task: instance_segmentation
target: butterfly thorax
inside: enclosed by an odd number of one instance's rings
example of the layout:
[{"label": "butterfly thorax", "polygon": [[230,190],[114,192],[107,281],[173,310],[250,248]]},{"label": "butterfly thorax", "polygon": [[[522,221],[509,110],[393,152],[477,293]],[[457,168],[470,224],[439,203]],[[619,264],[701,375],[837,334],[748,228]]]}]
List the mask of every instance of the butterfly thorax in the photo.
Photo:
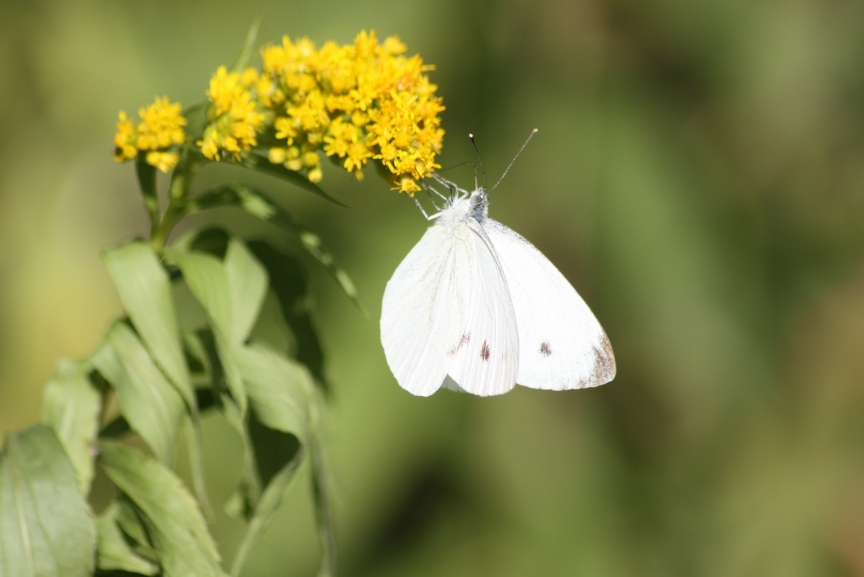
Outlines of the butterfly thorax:
[{"label": "butterfly thorax", "polygon": [[444,208],[434,217],[438,224],[449,226],[464,222],[471,218],[482,224],[488,217],[488,197],[485,189],[481,187],[470,193],[460,189],[457,195],[446,202]]}]

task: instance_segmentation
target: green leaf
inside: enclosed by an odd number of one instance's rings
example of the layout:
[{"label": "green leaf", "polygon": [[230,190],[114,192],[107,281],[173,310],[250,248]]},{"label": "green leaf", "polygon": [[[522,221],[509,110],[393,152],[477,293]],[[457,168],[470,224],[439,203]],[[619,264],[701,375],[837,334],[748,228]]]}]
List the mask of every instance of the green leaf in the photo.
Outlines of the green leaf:
[{"label": "green leaf", "polygon": [[117,516],[120,509],[115,502],[101,515],[96,518],[96,528],[98,537],[97,560],[98,569],[107,571],[117,570],[146,575],[155,575],[158,571],[158,566],[150,561],[139,556],[132,550],[117,524]]},{"label": "green leaf", "polygon": [[256,52],[256,41],[262,18],[260,14],[255,19],[250,27],[243,45],[238,55],[235,59],[230,68],[230,72],[242,72],[246,67],[250,59]]},{"label": "green leaf", "polygon": [[[246,424],[247,413],[242,413],[230,395],[223,393],[226,389],[224,370],[213,330],[203,329],[188,339],[191,343],[194,339],[194,347],[201,356],[202,362],[206,367],[212,383],[212,398],[217,402],[224,418],[240,437],[243,445],[244,472],[240,487],[226,507],[226,512],[233,517],[240,519],[245,518],[249,503],[257,502],[261,492],[261,483],[255,459],[255,453]],[[242,379],[236,364],[233,370],[237,372],[237,378]]]},{"label": "green leaf", "polygon": [[221,261],[210,255],[193,251],[173,249],[166,251],[166,256],[178,266],[189,289],[205,310],[212,328],[219,360],[222,367],[224,379],[241,413],[245,414],[247,403],[245,389],[232,355],[233,346],[230,340],[233,330],[232,298],[227,274]]},{"label": "green leaf", "polygon": [[193,486],[202,509],[208,518],[212,518],[212,510],[207,492],[206,479],[206,473],[204,459],[204,449],[203,434],[201,428],[200,421],[189,418],[185,420],[185,436],[190,465]]},{"label": "green leaf", "polygon": [[280,306],[284,320],[291,330],[297,343],[296,359],[308,368],[312,374],[325,390],[330,389],[324,373],[324,355],[310,311],[308,293],[308,274],[302,262],[298,259],[280,251],[263,241],[248,242],[248,247],[269,272],[270,284]]},{"label": "green leaf", "polygon": [[308,426],[308,398],[315,385],[305,367],[298,363],[284,357],[262,345],[253,344],[237,351],[236,358],[243,378],[246,383],[251,406],[259,420],[267,427],[295,435],[302,443],[306,443],[306,433]]},{"label": "green leaf", "polygon": [[253,345],[238,352],[237,358],[250,397],[249,434],[254,448],[259,478],[264,487],[258,502],[248,503],[247,516],[249,526],[232,565],[232,575],[239,575],[246,558],[271,522],[281,502],[294,480],[304,453],[303,448],[307,438],[308,414],[308,397],[314,386],[310,376],[302,366],[262,346]]},{"label": "green leaf", "polygon": [[304,248],[322,264],[331,274],[344,293],[360,310],[365,315],[369,315],[362,303],[358,300],[356,288],[345,270],[335,264],[333,256],[325,246],[318,235],[307,230],[298,230],[298,236]]},{"label": "green leaf", "polygon": [[254,257],[243,243],[233,237],[229,242],[224,261],[224,267],[229,287],[232,309],[232,322],[231,331],[229,335],[232,345],[244,342],[248,336],[257,318],[264,300],[268,285],[268,279],[266,270]]},{"label": "green leaf", "polygon": [[92,362],[102,376],[116,388],[121,411],[132,428],[140,434],[160,461],[169,465],[173,463],[179,432],[184,414],[184,401],[155,364],[148,352],[132,330],[125,323],[115,323],[109,331],[105,343],[92,355]]},{"label": "green leaf", "polygon": [[[182,341],[188,365],[193,374],[200,373],[209,373],[210,369],[208,362],[206,350],[199,334],[195,332],[184,332],[182,336]],[[199,407],[203,406],[199,401]]]},{"label": "green leaf", "polygon": [[42,422],[52,428],[63,446],[67,455],[75,470],[79,488],[82,494],[88,494],[94,471],[93,459],[96,437],[99,425],[101,401],[99,392],[87,376],[90,368],[88,363],[62,358],[58,363],[54,374],[45,389],[42,410]]},{"label": "green leaf", "polygon": [[114,520],[123,533],[144,553],[150,558],[157,558],[156,552],[152,546],[152,542],[147,532],[142,515],[127,497],[121,495],[112,505],[116,510],[114,514]]},{"label": "green leaf", "polygon": [[[246,559],[256,543],[260,540],[276,513],[284,497],[293,484],[304,454],[302,450],[294,451],[294,457],[286,462],[272,477],[258,500],[251,514],[247,516],[248,526],[241,542],[238,547],[231,569],[231,576],[239,576]],[[285,445],[289,446],[292,439],[295,446],[299,446],[293,436],[281,434],[275,444],[280,447]],[[287,437],[287,441],[281,440]]]},{"label": "green leaf", "polygon": [[249,517],[249,512],[259,500],[261,496],[263,484],[256,459],[256,450],[247,425],[247,421],[255,418],[247,413],[244,418],[230,398],[225,398],[222,404],[222,412],[225,419],[237,432],[241,439],[243,446],[244,472],[238,487],[226,504],[226,513],[237,519],[245,519]]},{"label": "green leaf", "polygon": [[[200,376],[203,380],[200,386],[196,390],[199,396],[199,404],[202,408],[206,405],[213,406],[219,404],[215,401],[227,388],[224,380],[223,371],[217,350],[212,328],[205,327],[184,335],[184,343],[190,355],[194,355],[197,363],[201,365],[204,371]],[[209,396],[209,402],[201,397],[205,392]]]},{"label": "green leaf", "polygon": [[86,501],[78,489],[75,471],[53,431],[46,426],[38,425],[23,432],[7,436],[5,451],[0,456],[0,577],[82,577],[90,575],[94,569],[95,525]]},{"label": "green leaf", "polygon": [[194,392],[191,385],[181,345],[177,321],[171,296],[170,282],[156,255],[145,242],[134,241],[102,253],[102,257],[117,288],[121,300],[134,326],[154,360],[182,396],[193,415],[197,418]]},{"label": "green leaf", "polygon": [[346,205],[330,196],[322,189],[300,172],[289,170],[281,164],[274,164],[267,158],[255,152],[251,152],[243,158],[242,165],[252,170],[279,178],[341,206],[345,207]]},{"label": "green leaf", "polygon": [[292,215],[270,200],[261,192],[244,185],[228,185],[207,192],[192,200],[189,206],[190,212],[228,206],[238,207],[255,217],[284,229],[298,238],[304,248],[310,255],[321,263],[337,282],[346,295],[361,311],[366,311],[357,298],[356,288],[348,275],[336,262],[332,254],[323,243],[318,235],[308,230]]},{"label": "green leaf", "polygon": [[204,229],[183,237],[176,242],[175,247],[194,251],[207,253],[223,261],[231,236],[227,230],[219,227],[209,227]]},{"label": "green leaf", "polygon": [[165,256],[179,268],[187,285],[215,326],[217,330],[227,337],[232,333],[232,302],[226,273],[222,263],[219,259],[207,254],[195,251],[186,251],[175,249],[169,249],[165,251]]},{"label": "green leaf", "polygon": [[173,472],[136,450],[112,443],[102,443],[99,464],[114,483],[135,505],[142,512],[148,533],[159,556],[165,577],[209,577],[225,575],[220,566],[220,559],[214,542],[205,523],[203,516],[194,499]]}]

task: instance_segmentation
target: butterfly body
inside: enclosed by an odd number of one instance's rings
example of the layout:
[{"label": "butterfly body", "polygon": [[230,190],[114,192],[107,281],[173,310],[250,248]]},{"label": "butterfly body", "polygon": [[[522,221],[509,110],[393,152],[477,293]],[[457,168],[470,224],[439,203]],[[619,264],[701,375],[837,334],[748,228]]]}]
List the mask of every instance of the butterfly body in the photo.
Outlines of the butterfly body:
[{"label": "butterfly body", "polygon": [[518,384],[532,388],[562,390],[600,385],[615,377],[615,361],[608,339],[586,304],[559,271],[529,242],[504,225],[488,217],[488,194],[482,187],[470,193],[461,189],[447,200],[444,207],[429,219],[435,222],[397,268],[386,287],[382,306],[381,335],[387,361],[401,387],[416,395],[427,396],[444,387],[484,396],[506,393]]}]

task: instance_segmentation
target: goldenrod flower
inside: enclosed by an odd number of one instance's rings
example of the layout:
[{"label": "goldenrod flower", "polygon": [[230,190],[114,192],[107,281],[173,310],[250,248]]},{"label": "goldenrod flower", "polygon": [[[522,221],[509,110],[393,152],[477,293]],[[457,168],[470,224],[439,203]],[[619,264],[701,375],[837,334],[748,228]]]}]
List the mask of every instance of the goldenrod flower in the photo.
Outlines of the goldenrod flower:
[{"label": "goldenrod flower", "polygon": [[260,103],[274,111],[274,137],[280,142],[272,147],[268,158],[293,170],[304,166],[288,153],[291,146],[299,146],[305,153],[317,151],[321,146],[326,155],[339,159],[342,166],[359,179],[367,162],[377,158],[387,170],[395,187],[411,194],[421,189],[417,183],[436,167],[435,158],[440,151],[443,135],[438,114],[445,108],[425,73],[432,68],[425,66],[419,56],[407,58],[400,55],[407,49],[398,38],[392,37],[379,44],[374,32],[360,32],[353,45],[340,46],[328,41],[319,51],[309,39],[292,40],[286,36],[279,45],[265,47],[262,51],[263,70],[258,85]]},{"label": "goldenrod flower", "polygon": [[187,123],[186,119],[181,116],[181,104],[170,104],[167,97],[161,99],[157,97],[155,103],[146,108],[142,108],[139,113],[143,121],[139,128],[138,148],[142,150],[152,150],[163,149],[173,144],[181,144],[185,139],[184,127]]},{"label": "goldenrod flower", "polygon": [[161,98],[157,97],[154,103],[147,107],[139,110],[141,121],[136,127],[123,110],[119,114],[119,119],[116,125],[117,131],[114,140],[115,147],[114,154],[115,161],[122,162],[137,158],[139,151],[147,151],[145,158],[147,163],[158,168],[164,172],[170,171],[177,163],[179,156],[175,153],[167,151],[170,147],[184,143],[186,137],[184,129],[187,123],[186,119],[182,116],[180,103],[171,104],[167,97]]},{"label": "goldenrod flower", "polygon": [[178,154],[171,152],[164,152],[152,151],[147,153],[146,162],[151,165],[156,167],[163,172],[167,172],[177,164],[179,158]]},{"label": "goldenrod flower", "polygon": [[205,156],[213,160],[220,160],[226,155],[236,160],[240,159],[242,152],[250,150],[257,144],[257,136],[264,123],[265,115],[260,112],[257,100],[250,89],[258,83],[259,78],[256,69],[248,68],[241,73],[229,73],[223,65],[210,80],[210,87],[207,94],[211,104],[208,115],[210,122],[203,134],[203,139],[197,142]]},{"label": "goldenrod flower", "polygon": [[123,162],[134,158],[138,155],[137,142],[137,132],[133,123],[127,117],[126,112],[122,111],[119,114],[119,119],[116,125],[117,132],[114,138],[115,149],[114,152],[114,157],[117,162]]},{"label": "goldenrod flower", "polygon": [[[414,195],[420,188],[418,182],[439,166],[435,161],[443,140],[439,114],[445,109],[426,73],[433,68],[424,64],[419,56],[403,57],[406,47],[396,36],[379,43],[374,32],[361,32],[349,46],[327,41],[319,50],[307,37],[293,41],[286,35],[280,44],[263,47],[261,71],[249,67],[239,73],[220,66],[210,80],[208,122],[197,144],[207,159],[239,161],[263,141],[269,161],[295,171],[305,171],[309,179],[316,183],[323,177],[319,154],[326,154],[359,179],[367,162],[378,162],[396,189]],[[142,122],[136,127],[121,111],[114,142],[117,161],[133,159],[142,151],[147,151],[146,162],[166,172],[178,162],[178,155],[169,149],[185,141],[185,120],[180,114],[180,106],[158,97],[153,105],[140,111]]]}]

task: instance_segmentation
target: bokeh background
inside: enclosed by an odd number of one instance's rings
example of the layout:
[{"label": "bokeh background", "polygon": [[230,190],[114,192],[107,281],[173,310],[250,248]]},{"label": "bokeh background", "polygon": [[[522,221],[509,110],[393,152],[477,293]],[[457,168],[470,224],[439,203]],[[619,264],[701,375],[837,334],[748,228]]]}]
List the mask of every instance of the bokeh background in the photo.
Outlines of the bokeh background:
[{"label": "bokeh background", "polygon": [[[533,127],[541,130],[492,198],[491,214],[533,241],[577,287],[610,335],[619,365],[615,382],[595,390],[554,393],[520,389],[494,400],[443,392],[425,400],[401,391],[387,368],[377,335],[380,301],[386,280],[426,227],[415,206],[372,173],[359,185],[335,170],[325,172],[324,188],[351,206],[347,210],[276,182],[263,182],[291,210],[324,237],[354,280],[371,315],[359,314],[322,271],[315,269],[316,311],[336,390],[329,422],[329,451],[344,576],[598,575],[815,576],[864,575],[864,29],[864,4],[851,0],[707,0],[697,2],[615,0],[347,1],[328,0],[144,2],[38,0],[0,3],[0,345],[0,434],[29,426],[39,420],[41,391],[58,357],[89,354],[121,307],[97,251],[147,231],[131,166],[112,163],[111,144],[117,110],[133,112],[160,94],[188,105],[202,98],[210,73],[232,60],[256,14],[262,14],[261,41],[292,35],[349,43],[362,28],[399,36],[437,70],[431,74],[445,100],[445,167],[474,159],[466,134],[474,132],[491,181],[499,176]],[[246,569],[249,576],[313,575],[318,557],[307,481],[300,481]],[[213,501],[227,497],[237,477],[237,441],[222,423],[207,420]],[[225,556],[231,560],[242,526],[219,513],[213,526]],[[222,213],[218,221],[250,236],[279,233]],[[469,187],[472,172],[463,165],[445,173]],[[242,178],[245,174],[219,168],[208,179]]]}]

